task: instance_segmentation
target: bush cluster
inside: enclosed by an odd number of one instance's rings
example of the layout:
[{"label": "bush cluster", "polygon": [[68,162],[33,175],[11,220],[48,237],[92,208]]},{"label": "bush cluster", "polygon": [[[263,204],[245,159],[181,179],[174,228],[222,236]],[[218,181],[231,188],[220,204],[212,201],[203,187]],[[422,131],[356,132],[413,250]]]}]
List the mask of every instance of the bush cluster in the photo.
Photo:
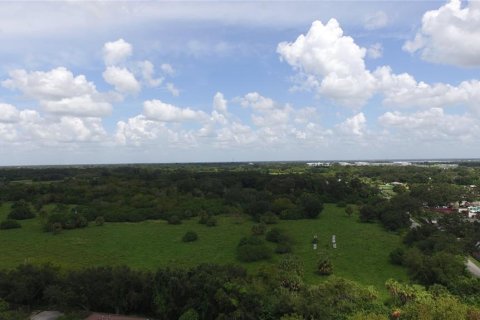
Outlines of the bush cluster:
[{"label": "bush cluster", "polygon": [[8,229],[21,228],[21,226],[19,222],[15,220],[11,219],[8,219],[1,222],[0,223],[0,229]]},{"label": "bush cluster", "polygon": [[187,231],[182,238],[182,241],[185,242],[192,242],[197,240],[198,238],[198,234],[192,231]]},{"label": "bush cluster", "polygon": [[8,218],[11,219],[19,220],[30,219],[35,217],[35,215],[32,211],[29,203],[28,203],[23,200],[21,200],[16,202],[12,205],[10,213],[8,214]]},{"label": "bush cluster", "polygon": [[255,236],[245,237],[241,239],[237,247],[237,258],[241,261],[246,262],[250,262],[268,259],[272,256],[272,252],[270,248],[266,244],[264,240],[260,238]]}]

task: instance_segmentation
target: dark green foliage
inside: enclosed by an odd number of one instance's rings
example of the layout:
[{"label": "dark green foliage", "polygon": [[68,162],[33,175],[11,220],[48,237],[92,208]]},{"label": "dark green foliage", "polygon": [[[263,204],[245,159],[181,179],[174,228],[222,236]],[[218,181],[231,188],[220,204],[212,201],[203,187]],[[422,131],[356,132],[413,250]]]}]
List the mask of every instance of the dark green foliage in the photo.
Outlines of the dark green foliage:
[{"label": "dark green foliage", "polygon": [[267,232],[266,235],[266,240],[271,242],[278,243],[288,243],[290,242],[290,238],[288,236],[285,232],[285,231],[279,228],[273,228]]},{"label": "dark green foliage", "polygon": [[21,200],[16,202],[12,205],[10,213],[8,214],[8,218],[11,219],[19,220],[30,219],[35,217],[35,215],[31,209],[30,204],[24,201],[25,200]]},{"label": "dark green foliage", "polygon": [[272,254],[271,250],[265,243],[261,238],[253,236],[247,237],[241,239],[237,247],[237,258],[241,261],[246,262],[250,262],[268,259],[270,258]]},{"label": "dark green foliage", "polygon": [[72,312],[68,312],[62,316],[61,316],[56,320],[82,320],[87,318],[91,313],[92,312],[86,311],[76,311]]},{"label": "dark green foliage", "polygon": [[202,224],[206,224],[208,220],[210,217],[210,215],[205,211],[201,211],[199,215],[199,223]]},{"label": "dark green foliage", "polygon": [[364,205],[360,210],[360,221],[363,222],[374,222],[378,217],[378,213],[376,208],[372,205]]},{"label": "dark green foliage", "polygon": [[294,311],[306,319],[347,319],[349,314],[350,315],[361,310],[380,310],[385,313],[389,311],[383,309],[377,298],[377,293],[353,282],[343,279],[333,277],[318,285],[307,288],[303,294],[303,299],[300,299],[295,305]]},{"label": "dark green foliage", "polygon": [[251,231],[252,231],[252,235],[257,236],[265,234],[266,230],[267,230],[267,226],[265,224],[261,223],[260,224],[256,224],[252,226]]},{"label": "dark green foliage", "polygon": [[103,226],[105,222],[105,220],[103,216],[98,216],[97,218],[96,216],[95,223],[98,226]]},{"label": "dark green foliage", "polygon": [[62,224],[58,222],[54,223],[53,223],[50,228],[51,228],[51,232],[56,235],[61,233],[63,229]]},{"label": "dark green foliage", "polygon": [[369,204],[364,205],[360,210],[360,222],[372,222],[379,220],[387,230],[393,231],[408,227],[410,226],[410,215],[419,212],[421,208],[421,203],[407,194],[399,194],[389,200],[381,199],[380,198],[372,199]]},{"label": "dark green foliage", "polygon": [[10,229],[21,228],[21,227],[20,223],[17,220],[9,219],[0,222],[0,229]]},{"label": "dark green foliage", "polygon": [[198,234],[192,231],[187,231],[182,238],[182,241],[185,242],[192,242],[197,240],[198,238]]},{"label": "dark green foliage", "polygon": [[389,253],[389,258],[391,263],[397,265],[402,265],[403,263],[404,256],[405,250],[401,248],[398,248]]},{"label": "dark green foliage", "polygon": [[303,214],[300,208],[296,207],[293,207],[282,211],[280,214],[280,219],[285,220],[296,220],[301,219],[303,218]]},{"label": "dark green foliage", "polygon": [[351,205],[347,205],[345,209],[346,214],[350,217],[354,213],[354,209]]},{"label": "dark green foliage", "polygon": [[273,224],[277,224],[278,222],[278,217],[272,212],[268,212],[264,214],[260,217],[260,222],[268,225]]},{"label": "dark green foliage", "polygon": [[198,320],[200,319],[198,313],[193,309],[189,309],[181,315],[178,319],[179,320]]},{"label": "dark green foliage", "polygon": [[404,254],[403,265],[407,267],[412,278],[421,283],[426,285],[441,284],[447,286],[455,285],[455,284],[461,277],[466,276],[466,273],[464,263],[464,258],[461,256],[456,256],[446,252],[439,252],[430,256],[424,254],[419,250],[415,248],[406,251]]},{"label": "dark green foliage", "polygon": [[333,272],[333,265],[330,259],[327,255],[322,255],[318,260],[317,264],[316,273],[318,273],[320,275],[331,275]]},{"label": "dark green foliage", "polygon": [[347,206],[346,202],[342,201],[340,201],[337,203],[337,207],[341,208],[345,208]]},{"label": "dark green foliage", "polygon": [[51,232],[58,231],[58,229],[66,229],[64,230],[79,228],[83,228],[88,226],[88,221],[83,214],[74,213],[70,212],[64,213],[54,213],[49,215],[47,219],[46,223],[44,227],[45,230]]},{"label": "dark green foliage", "polygon": [[213,227],[217,225],[217,219],[215,217],[211,216],[210,216],[206,222],[206,224],[205,225],[209,227]]},{"label": "dark green foliage", "polygon": [[312,219],[317,217],[321,212],[323,209],[323,204],[320,198],[314,194],[304,193],[300,198],[299,202],[303,217]]},{"label": "dark green foliage", "polygon": [[293,252],[292,251],[292,247],[290,243],[278,243],[275,249],[275,253],[280,254],[284,254]]},{"label": "dark green foliage", "polygon": [[176,215],[173,215],[168,218],[168,224],[174,225],[178,225],[182,223],[181,219]]},{"label": "dark green foliage", "polygon": [[[342,182],[336,177],[325,177],[307,169],[302,175],[294,174],[271,175],[260,167],[252,166],[243,171],[227,170],[218,170],[205,166],[152,166],[137,167],[113,167],[49,169],[3,169],[1,175],[6,183],[0,186],[0,201],[19,201],[23,199],[29,199],[37,209],[44,209],[50,204],[61,204],[69,207],[74,206],[77,213],[82,214],[90,221],[94,221],[97,216],[103,216],[107,222],[136,222],[148,219],[167,219],[173,214],[183,220],[207,211],[209,216],[228,212],[228,207],[237,207],[257,221],[262,221],[267,224],[274,223],[276,219],[270,212],[283,219],[315,218],[321,210],[319,204],[323,202],[356,202],[374,195],[375,189],[357,179],[342,174]],[[33,181],[33,183],[7,183],[16,179]],[[59,178],[50,181],[46,177]],[[38,181],[49,181],[45,183],[34,183]]]}]

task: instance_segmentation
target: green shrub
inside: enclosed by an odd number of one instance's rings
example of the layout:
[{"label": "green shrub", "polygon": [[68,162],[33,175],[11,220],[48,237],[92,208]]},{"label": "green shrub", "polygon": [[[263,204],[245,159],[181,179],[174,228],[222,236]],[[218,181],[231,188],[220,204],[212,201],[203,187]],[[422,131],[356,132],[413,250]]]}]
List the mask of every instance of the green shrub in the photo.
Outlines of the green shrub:
[{"label": "green shrub", "polygon": [[252,236],[248,238],[242,238],[237,248],[237,258],[241,261],[246,262],[250,262],[262,260],[269,259],[272,255],[271,249],[267,246],[263,240],[257,237]]},{"label": "green shrub", "polygon": [[265,234],[267,228],[265,224],[261,223],[262,224],[256,224],[252,226],[251,231],[253,235],[261,235]]},{"label": "green shrub", "polygon": [[0,223],[0,229],[8,229],[21,228],[21,226],[19,222],[15,220],[11,219],[7,219],[9,220],[5,220],[1,222]]},{"label": "green shrub", "polygon": [[198,234],[192,231],[187,231],[182,238],[182,241],[185,242],[192,242],[197,240],[198,238]]},{"label": "green shrub", "polygon": [[345,209],[346,214],[349,216],[350,216],[354,213],[354,209],[353,206],[349,205],[347,205]]},{"label": "green shrub", "polygon": [[52,230],[51,230],[56,236],[56,234],[60,234],[62,232],[63,228],[62,229],[62,224],[58,222],[52,224]]},{"label": "green shrub", "polygon": [[275,253],[280,254],[284,254],[293,252],[292,251],[292,246],[288,243],[279,243],[275,249]]},{"label": "green shrub", "polygon": [[21,200],[14,203],[11,208],[12,208],[8,216],[9,219],[21,220],[34,218],[35,214],[33,213],[29,204],[23,200]]},{"label": "green shrub", "polygon": [[199,320],[200,318],[197,312],[193,309],[189,309],[181,315],[178,320]]},{"label": "green shrub", "polygon": [[328,256],[323,256],[322,258],[321,256],[317,263],[317,268],[316,272],[320,275],[329,275],[333,273],[333,265],[331,261]]},{"label": "green shrub", "polygon": [[215,217],[211,216],[208,220],[207,219],[206,226],[211,227],[215,226],[217,225],[217,221]]},{"label": "green shrub", "polygon": [[177,215],[173,215],[168,218],[168,224],[174,225],[178,225],[181,224],[182,221],[181,220]]},{"label": "green shrub", "polygon": [[206,211],[202,210],[199,215],[199,224],[206,224],[210,217],[210,216]]},{"label": "green shrub", "polygon": [[277,224],[278,222],[278,217],[272,212],[268,212],[266,213],[260,217],[260,222],[268,225],[269,224]]},{"label": "green shrub", "polygon": [[296,207],[294,207],[281,211],[280,215],[280,219],[285,220],[298,220],[303,218],[302,213],[300,209]]},{"label": "green shrub", "polygon": [[271,242],[278,243],[289,243],[292,241],[291,240],[288,236],[282,229],[277,228],[273,228],[267,232],[266,235],[266,240]]},{"label": "green shrub", "polygon": [[103,226],[105,221],[104,217],[102,216],[98,216],[95,220],[95,224],[98,226]]},{"label": "green shrub", "polygon": [[397,248],[390,252],[389,257],[391,263],[397,265],[401,265],[403,264],[404,256],[404,250],[401,248]]},{"label": "green shrub", "polygon": [[60,224],[61,229],[68,229],[83,228],[88,226],[88,221],[84,215],[82,214],[68,212],[66,213],[55,213],[48,216],[47,221],[45,227],[46,231],[50,231],[54,232]]}]

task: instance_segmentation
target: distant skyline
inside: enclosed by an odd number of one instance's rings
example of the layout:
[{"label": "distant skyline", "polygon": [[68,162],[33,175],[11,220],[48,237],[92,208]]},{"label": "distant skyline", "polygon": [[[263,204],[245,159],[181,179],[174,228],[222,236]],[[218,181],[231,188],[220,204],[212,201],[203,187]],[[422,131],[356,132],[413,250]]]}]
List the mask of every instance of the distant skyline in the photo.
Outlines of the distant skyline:
[{"label": "distant skyline", "polygon": [[480,158],[480,1],[356,1],[251,1],[247,2],[227,1],[101,1],[0,1],[0,165],[36,165],[75,164],[323,160]]}]

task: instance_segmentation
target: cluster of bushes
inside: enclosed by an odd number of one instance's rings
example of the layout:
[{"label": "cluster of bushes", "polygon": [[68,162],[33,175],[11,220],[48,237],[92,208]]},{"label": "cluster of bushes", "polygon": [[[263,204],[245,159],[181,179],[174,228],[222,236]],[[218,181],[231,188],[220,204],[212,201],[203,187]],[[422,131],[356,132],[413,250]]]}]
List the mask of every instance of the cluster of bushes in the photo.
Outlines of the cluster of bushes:
[{"label": "cluster of bushes", "polygon": [[389,200],[380,198],[373,198],[366,204],[361,207],[360,212],[360,222],[372,222],[379,220],[385,228],[392,231],[409,227],[411,223],[410,220],[410,216],[420,211],[422,207],[421,202],[411,196],[407,193],[399,194]]},{"label": "cluster of bushes", "polygon": [[21,228],[21,227],[20,223],[16,220],[10,219],[6,219],[8,220],[1,221],[0,224],[0,229],[10,229]]},{"label": "cluster of bushes", "polygon": [[217,220],[214,215],[205,211],[202,211],[199,215],[199,224],[201,224],[205,225],[209,227],[213,227],[217,225]]},{"label": "cluster of bushes", "polygon": [[272,257],[272,251],[265,242],[262,238],[255,236],[251,236],[249,237],[245,237],[241,239],[237,247],[237,257],[240,261],[247,262],[251,262],[268,259]]},{"label": "cluster of bushes", "polygon": [[10,219],[21,220],[34,218],[35,216],[30,206],[30,204],[23,200],[18,201],[12,204],[10,213],[8,214],[8,218]]},{"label": "cluster of bushes", "polygon": [[[272,249],[267,245],[266,241],[271,242],[276,244],[275,253],[280,254],[284,254],[292,252],[292,247],[293,243],[292,239],[288,236],[284,230],[277,228],[273,228],[267,231],[267,226],[262,223],[253,225],[251,230],[252,234],[251,236],[242,238],[237,247],[237,257],[240,261],[249,262],[267,259],[271,258],[272,254]],[[265,240],[261,237],[265,235]]]},{"label": "cluster of bushes", "polygon": [[59,213],[61,212],[56,212],[49,215],[48,216],[46,221],[44,225],[44,229],[45,231],[57,233],[62,230],[74,229],[79,228],[83,228],[87,227],[89,223],[87,219],[84,215],[80,213],[71,212]]},{"label": "cluster of bushes", "polygon": [[197,240],[198,238],[198,234],[193,231],[187,231],[182,238],[182,241],[185,242],[192,242]]},{"label": "cluster of bushes", "polygon": [[265,236],[266,240],[271,242],[276,243],[275,253],[282,254],[292,252],[292,248],[293,242],[292,240],[284,230],[277,228],[273,228],[267,232]]}]

